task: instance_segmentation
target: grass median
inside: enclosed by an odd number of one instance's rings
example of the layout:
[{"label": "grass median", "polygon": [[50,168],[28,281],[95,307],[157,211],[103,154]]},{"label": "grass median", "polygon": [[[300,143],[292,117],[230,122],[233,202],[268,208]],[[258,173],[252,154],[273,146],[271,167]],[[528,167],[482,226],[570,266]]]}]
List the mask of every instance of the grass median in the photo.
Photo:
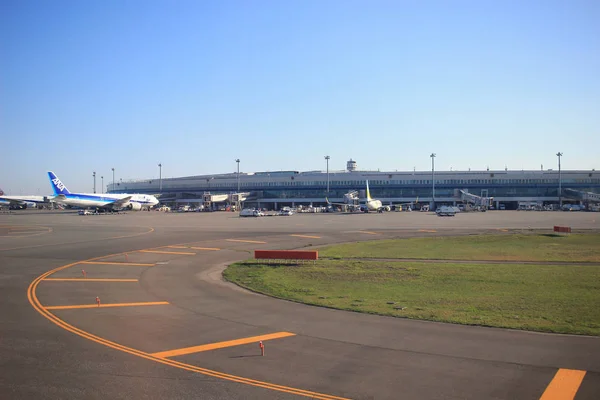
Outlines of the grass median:
[{"label": "grass median", "polygon": [[507,235],[474,235],[455,237],[439,237],[387,240],[337,245],[320,249],[319,256],[326,258],[401,258],[455,260],[490,260],[513,261],[552,261],[559,262],[563,261],[600,262],[600,234],[573,234],[569,235],[547,234],[537,234],[533,235],[521,234]]},{"label": "grass median", "polygon": [[[473,263],[402,262],[386,259],[395,254],[399,258],[413,258],[405,253],[395,253],[388,249],[411,248],[410,253],[415,254],[415,248],[421,248],[423,254],[441,254],[432,244],[441,238],[409,239],[360,243],[361,252],[346,245],[330,247],[323,252],[345,259],[328,259],[301,265],[271,265],[252,262],[243,262],[232,265],[224,273],[226,279],[253,290],[277,297],[320,306],[398,317],[549,332],[600,335],[600,266],[574,263],[568,265]],[[583,235],[589,237],[571,241],[558,242],[571,237],[546,237],[559,243],[559,247],[548,246],[551,250],[526,252],[528,261],[550,260],[555,261],[597,261],[597,246],[588,238],[595,235]],[[498,256],[492,239],[497,238],[496,246],[504,246],[510,242],[503,236],[469,237],[477,242],[485,242],[489,252],[477,252],[477,258],[460,244],[473,248],[471,243],[463,237],[449,238],[442,243],[454,252],[448,259],[455,259],[461,255],[466,260],[485,259],[485,254]],[[522,249],[521,243],[549,243],[538,235],[515,235],[520,243],[515,248]],[[387,260],[363,260],[358,258],[378,256]],[[515,253],[510,253],[507,259],[514,261]],[[354,258],[340,247],[355,253]],[[369,249],[369,245],[375,246],[377,250]]]}]

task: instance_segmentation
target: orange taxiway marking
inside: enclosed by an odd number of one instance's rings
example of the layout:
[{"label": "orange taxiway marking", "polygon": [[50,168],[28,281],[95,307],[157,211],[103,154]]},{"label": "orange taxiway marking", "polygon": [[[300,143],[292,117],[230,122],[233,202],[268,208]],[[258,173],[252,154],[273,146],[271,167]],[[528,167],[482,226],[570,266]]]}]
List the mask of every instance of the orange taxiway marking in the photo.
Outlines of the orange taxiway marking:
[{"label": "orange taxiway marking", "polygon": [[165,305],[167,305],[170,303],[164,301],[162,302],[150,302],[128,303],[99,304],[99,306],[96,304],[76,305],[56,306],[49,306],[43,307],[47,310],[77,309],[98,308],[122,307],[137,306]]},{"label": "orange taxiway marking", "polygon": [[559,369],[539,400],[561,400],[574,399],[587,371],[566,369]]},{"label": "orange taxiway marking", "polygon": [[115,262],[95,261],[83,261],[76,264],[94,264],[103,265],[132,266],[155,266],[155,264],[151,263],[144,263],[122,262]]},{"label": "orange taxiway marking", "polygon": [[319,236],[304,235],[296,234],[291,234],[290,236],[296,237],[307,238],[322,238]]},{"label": "orange taxiway marking", "polygon": [[44,281],[77,281],[100,282],[138,282],[138,279],[125,279],[97,278],[45,278]]},{"label": "orange taxiway marking", "polygon": [[226,241],[235,242],[253,243],[261,244],[265,244],[268,242],[262,241],[245,240],[237,239],[225,239]]},{"label": "orange taxiway marking", "polygon": [[153,250],[139,250],[139,252],[148,253],[166,254],[185,255],[196,255],[196,253],[190,252],[177,252],[171,251]]},{"label": "orange taxiway marking", "polygon": [[419,232],[422,232],[435,233],[438,231],[436,230],[432,230],[420,229]]},{"label": "orange taxiway marking", "polygon": [[254,343],[261,341],[276,339],[286,337],[295,336],[295,333],[285,332],[278,332],[276,333],[263,335],[239,339],[202,345],[166,351],[151,354],[156,357],[163,358],[173,357],[183,355],[229,347],[237,346],[245,344]]},{"label": "orange taxiway marking", "polygon": [[[86,339],[116,350],[165,365],[229,381],[266,389],[293,394],[314,399],[329,400],[350,400],[345,398],[311,391],[238,376],[192,365],[165,358],[154,357],[150,354],[106,339],[92,334],[76,327],[59,318],[54,314],[49,311],[42,305],[37,297],[36,292],[37,287],[41,281],[50,275],[59,271],[64,270],[78,264],[77,262],[58,267],[47,272],[37,277],[29,286],[27,290],[27,296],[28,300],[34,309],[49,321],[66,330]],[[115,256],[123,253],[109,255]],[[95,259],[90,259],[87,261],[92,261]]]},{"label": "orange taxiway marking", "polygon": [[170,248],[187,249],[201,250],[208,251],[218,251],[222,249],[218,248],[210,248],[202,247],[184,246],[166,246]]},{"label": "orange taxiway marking", "polygon": [[380,233],[369,231],[359,231],[357,232],[362,233],[374,235],[379,235]]}]

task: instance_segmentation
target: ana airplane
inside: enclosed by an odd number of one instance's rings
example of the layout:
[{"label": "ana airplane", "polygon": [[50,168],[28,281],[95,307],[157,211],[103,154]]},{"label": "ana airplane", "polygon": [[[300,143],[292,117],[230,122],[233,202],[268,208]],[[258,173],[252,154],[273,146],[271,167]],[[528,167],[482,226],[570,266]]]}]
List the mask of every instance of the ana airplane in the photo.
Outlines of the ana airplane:
[{"label": "ana airplane", "polygon": [[3,191],[0,188],[0,203],[8,204],[9,208],[14,209],[25,209],[28,207],[34,207],[38,204],[48,203],[53,199],[45,196],[37,196],[33,195],[25,196],[5,196]]},{"label": "ana airplane", "polygon": [[391,206],[386,205],[384,206],[380,200],[371,198],[368,181],[367,179],[366,184],[366,201],[359,205],[343,203],[332,203],[326,198],[327,203],[330,205],[336,205],[348,207],[352,210],[356,210],[359,206],[363,212],[378,211],[376,212],[391,211]]},{"label": "ana airplane", "polygon": [[140,210],[149,209],[156,205],[159,201],[153,195],[137,194],[100,194],[78,193],[71,193],[55,174],[49,170],[48,174],[52,187],[56,196],[52,200],[58,203],[85,208],[91,208],[114,211],[123,210]]}]

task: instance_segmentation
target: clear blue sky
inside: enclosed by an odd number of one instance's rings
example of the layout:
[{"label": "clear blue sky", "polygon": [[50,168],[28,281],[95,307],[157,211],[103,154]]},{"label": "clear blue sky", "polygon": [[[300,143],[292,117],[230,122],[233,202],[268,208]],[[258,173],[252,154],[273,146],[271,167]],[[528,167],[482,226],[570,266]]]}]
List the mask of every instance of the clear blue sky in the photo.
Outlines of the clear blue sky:
[{"label": "clear blue sky", "polygon": [[53,169],[71,190],[91,192],[93,170],[108,183],[114,166],[117,179],[157,178],[161,161],[165,177],[236,171],[235,158],[241,158],[241,171],[325,169],[324,155],[331,155],[330,170],[343,169],[348,158],[356,159],[360,168],[388,170],[429,170],[431,152],[437,153],[436,169],[522,169],[557,168],[556,151],[563,151],[563,169],[600,169],[600,3],[596,1],[400,1],[296,0],[284,1],[53,1],[1,0],[0,9],[0,188],[11,194],[50,193],[45,171]]}]

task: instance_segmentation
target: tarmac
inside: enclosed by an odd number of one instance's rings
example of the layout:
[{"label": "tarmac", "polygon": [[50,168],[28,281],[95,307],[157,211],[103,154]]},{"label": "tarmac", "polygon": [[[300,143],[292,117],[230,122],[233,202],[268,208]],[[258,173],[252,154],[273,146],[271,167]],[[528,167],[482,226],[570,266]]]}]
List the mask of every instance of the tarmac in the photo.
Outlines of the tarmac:
[{"label": "tarmac", "polygon": [[[541,231],[551,232],[554,225],[569,226],[576,232],[600,231],[600,213],[495,211],[439,217],[432,213],[308,214],[240,219],[236,213],[183,213],[133,212],[121,215],[80,215],[76,213],[26,210],[0,216],[0,399],[52,399],[172,399],[289,399],[303,397],[325,399],[597,399],[600,391],[600,338],[458,325],[386,317],[314,307],[251,293],[221,279],[221,272],[229,263],[250,258],[254,249],[313,249],[326,244],[405,237]],[[258,341],[263,341],[266,354],[262,357]]]}]

